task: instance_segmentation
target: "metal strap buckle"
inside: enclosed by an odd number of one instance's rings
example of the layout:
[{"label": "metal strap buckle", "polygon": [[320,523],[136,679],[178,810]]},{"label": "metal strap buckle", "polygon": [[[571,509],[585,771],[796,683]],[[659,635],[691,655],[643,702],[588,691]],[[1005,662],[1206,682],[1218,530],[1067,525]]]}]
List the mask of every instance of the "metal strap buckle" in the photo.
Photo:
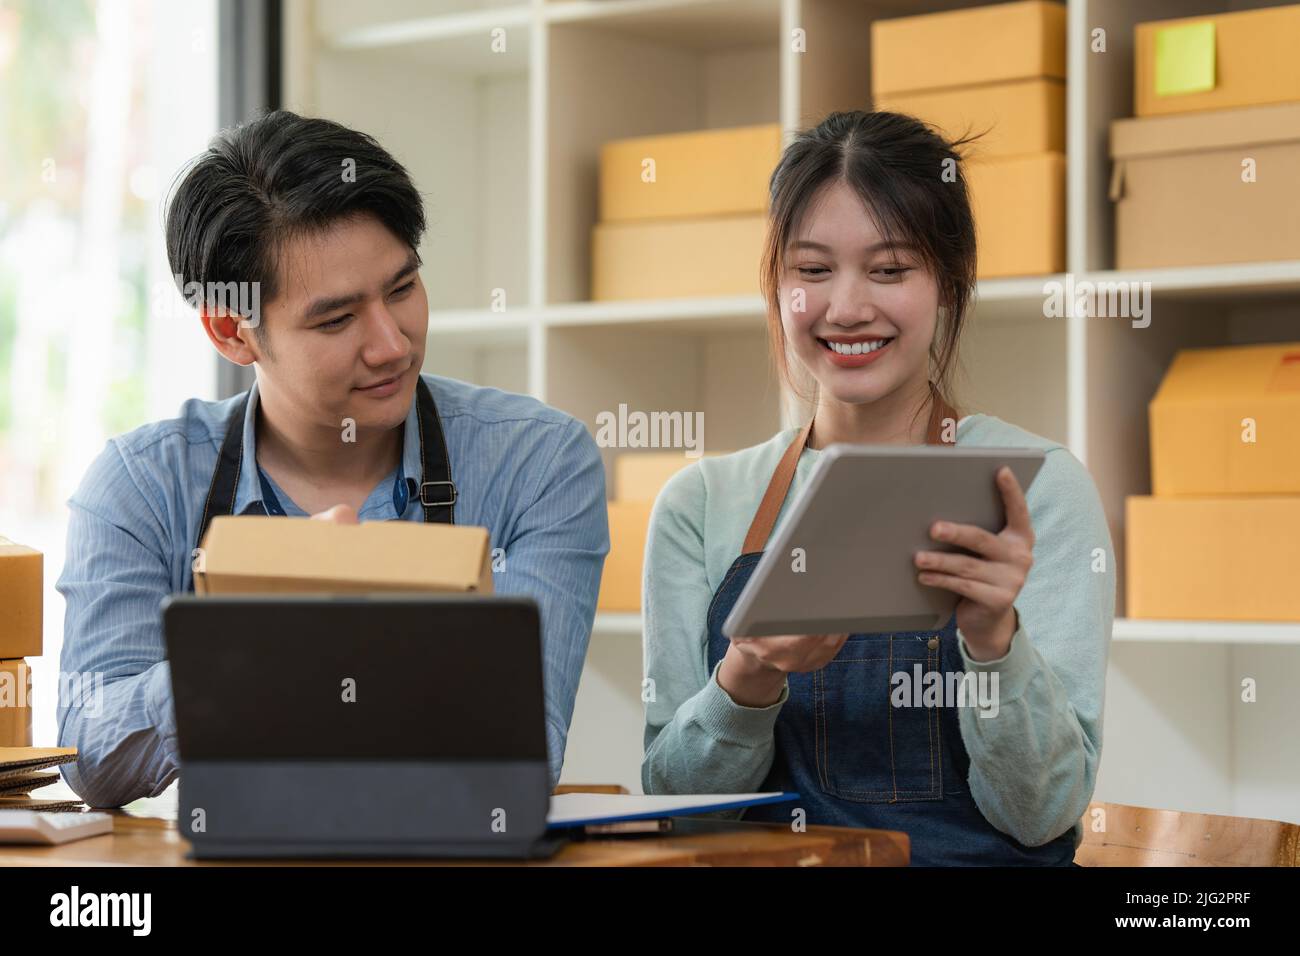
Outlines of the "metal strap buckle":
[{"label": "metal strap buckle", "polygon": [[[455,504],[458,496],[455,484],[451,481],[422,481],[420,487],[420,501],[425,506],[450,506]],[[430,486],[447,486],[450,490],[450,496],[449,500],[429,500],[426,497],[426,489]]]}]

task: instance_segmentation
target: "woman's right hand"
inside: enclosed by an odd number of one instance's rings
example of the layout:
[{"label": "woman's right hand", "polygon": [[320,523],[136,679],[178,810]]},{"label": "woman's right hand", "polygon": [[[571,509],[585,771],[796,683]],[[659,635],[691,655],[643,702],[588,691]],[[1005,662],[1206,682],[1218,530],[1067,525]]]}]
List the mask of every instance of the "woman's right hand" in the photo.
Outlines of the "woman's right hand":
[{"label": "woman's right hand", "polygon": [[825,666],[838,654],[848,637],[848,633],[827,635],[794,635],[751,638],[733,638],[717,674],[718,683],[738,705],[750,707],[767,707],[779,699],[788,674],[815,671]]}]

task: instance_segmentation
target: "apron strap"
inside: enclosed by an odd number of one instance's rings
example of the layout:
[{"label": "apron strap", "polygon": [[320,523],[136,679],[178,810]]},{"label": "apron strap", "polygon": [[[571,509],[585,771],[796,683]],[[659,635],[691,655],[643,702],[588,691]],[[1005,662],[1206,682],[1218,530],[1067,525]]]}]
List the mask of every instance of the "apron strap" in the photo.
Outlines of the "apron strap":
[{"label": "apron strap", "polygon": [[811,418],[788,446],[773,474],[746,536],[741,553],[745,554],[763,551],[780,509],[785,499],[799,460],[813,425]]},{"label": "apron strap", "polygon": [[[431,391],[420,376],[417,380],[417,396],[422,476],[417,490],[423,509],[425,522],[454,523],[454,505],[458,497],[456,487],[452,479],[449,456],[439,415]],[[194,549],[200,545],[213,518],[233,514],[237,487],[242,467],[242,444],[245,418],[250,393],[245,393],[232,412],[227,422],[226,432],[212,477]]]},{"label": "apron strap", "polygon": [[193,551],[198,551],[212,518],[233,514],[236,491],[242,464],[242,442],[244,423],[250,393],[246,392],[229,417],[225,435],[211,481]]},{"label": "apron strap", "polygon": [[[787,494],[801,456],[813,426],[811,419],[794,438],[776,467],[744,540],[741,554],[758,553],[764,550]],[[956,444],[943,441],[942,436],[945,419],[957,420],[956,411],[939,394],[934,384],[930,383],[932,407],[927,427],[926,445]]]},{"label": "apron strap", "polygon": [[422,464],[422,474],[418,492],[423,509],[425,522],[454,523],[454,505],[459,495],[452,479],[449,455],[439,414],[431,393],[422,376],[417,376],[418,423]]}]

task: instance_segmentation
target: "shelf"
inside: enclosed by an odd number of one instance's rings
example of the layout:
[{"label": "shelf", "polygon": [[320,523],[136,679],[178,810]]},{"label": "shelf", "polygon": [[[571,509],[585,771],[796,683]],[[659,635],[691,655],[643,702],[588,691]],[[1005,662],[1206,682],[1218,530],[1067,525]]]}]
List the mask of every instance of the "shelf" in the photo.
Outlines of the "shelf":
[{"label": "shelf", "polygon": [[1146,270],[1119,270],[1091,272],[1083,276],[1093,282],[1151,282],[1151,292],[1156,295],[1210,301],[1238,301],[1242,295],[1261,296],[1300,293],[1300,261],[1278,261],[1165,268]]},{"label": "shelf", "polygon": [[[1140,642],[1269,645],[1300,645],[1300,622],[1252,622],[1173,620],[1146,620],[1121,618],[1115,620],[1112,635],[1113,641]],[[642,635],[643,626],[641,614],[634,612],[597,612],[592,634]]]},{"label": "shelf", "polygon": [[[770,366],[765,301],[758,295],[591,302],[591,237],[598,218],[599,149],[612,139],[777,122],[787,137],[833,110],[870,108],[870,24],[881,18],[987,4],[991,0],[369,0],[312,0],[287,24],[286,106],[365,129],[407,166],[425,197],[429,224],[422,273],[430,298],[425,370],[532,395],[593,427],[599,415],[618,409],[703,413],[705,450],[723,452],[758,444],[807,410],[787,404]],[[1066,272],[983,279],[976,284],[953,385],[957,402],[1065,444],[1092,474],[1118,556],[1123,554],[1125,499],[1150,492],[1148,405],[1174,355],[1184,349],[1296,340],[1300,260],[1151,269],[1114,269],[1115,205],[1109,200],[1111,123],[1133,112],[1133,26],[1136,22],[1265,5],[1259,0],[1068,0]],[[1188,791],[1224,812],[1261,807],[1300,788],[1299,763],[1276,760],[1276,727],[1294,724],[1298,703],[1285,690],[1299,672],[1300,623],[1135,619],[1114,621],[1115,663],[1107,673],[1106,726],[1143,727],[1143,733],[1109,735],[1098,791],[1126,802],[1171,806]],[[592,633],[619,636],[591,643],[570,757],[579,767],[609,768],[642,748],[640,612],[598,612]],[[1045,285],[1149,282],[1155,309],[1148,328],[1121,318],[1047,318]],[[1266,676],[1281,690],[1244,709],[1220,692],[1237,668]],[[489,40],[497,26],[507,29],[507,53],[492,53]],[[1105,56],[1089,49],[1096,28],[1107,31]],[[601,448],[609,483],[618,449]],[[1125,581],[1118,576],[1116,614],[1125,614]],[[489,309],[498,288],[507,292],[506,312]],[[795,52],[789,38],[803,29],[807,53]],[[634,760],[623,783],[640,786]],[[417,104],[421,122],[409,122],[407,104]]]},{"label": "shelf", "polygon": [[596,612],[592,632],[594,634],[641,635],[643,631],[642,615],[638,612],[605,612]]},{"label": "shelf", "polygon": [[781,0],[563,0],[543,4],[543,17],[551,24],[585,24],[625,33],[639,38],[702,52],[708,52],[771,43],[779,31]]},{"label": "shelf", "polygon": [[[526,6],[478,10],[376,24],[344,30],[322,37],[324,47],[337,51],[353,51],[385,49],[416,44],[436,43],[450,51],[459,48],[463,41],[469,41],[466,49],[487,48],[494,29],[519,27],[526,29],[531,23],[531,9]],[[498,56],[510,57],[509,33],[506,51]],[[440,62],[440,67],[451,65]]]},{"label": "shelf", "polygon": [[1259,645],[1294,645],[1300,647],[1300,622],[1256,622],[1176,620],[1155,620],[1120,618],[1115,620],[1112,635],[1114,641]]},{"label": "shelf", "polygon": [[444,310],[430,310],[427,336],[430,340],[453,341],[468,344],[491,345],[518,345],[526,342],[529,328],[536,320],[536,313],[527,309],[511,309],[506,312],[496,312],[486,309],[448,309]]},{"label": "shelf", "polygon": [[684,331],[693,330],[706,331],[761,327],[766,310],[763,299],[758,295],[599,302],[577,302],[552,305],[540,310],[543,322],[547,327],[558,328],[588,325],[628,325]]}]

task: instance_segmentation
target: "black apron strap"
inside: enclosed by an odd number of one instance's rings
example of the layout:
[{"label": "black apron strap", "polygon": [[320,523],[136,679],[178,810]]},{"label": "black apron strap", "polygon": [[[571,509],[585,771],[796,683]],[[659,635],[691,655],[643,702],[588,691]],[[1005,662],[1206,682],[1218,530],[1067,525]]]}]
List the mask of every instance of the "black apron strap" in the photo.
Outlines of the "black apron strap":
[{"label": "black apron strap", "polygon": [[244,423],[249,396],[247,391],[238,403],[228,419],[225,436],[212,477],[194,550],[198,549],[213,518],[233,514],[236,491],[242,464],[242,443]]},{"label": "black apron strap", "polygon": [[[439,415],[432,395],[421,376],[417,385],[418,422],[423,476],[416,489],[423,508],[425,522],[454,523],[454,505],[457,499],[457,489],[452,480],[449,456]],[[233,514],[236,491],[242,466],[242,448],[244,424],[249,396],[247,392],[230,415],[217,464],[213,473],[195,546],[199,547],[213,518]]]},{"label": "black apron strap", "polygon": [[442,426],[435,402],[422,376],[417,376],[417,395],[419,432],[422,466],[422,476],[418,489],[419,498],[423,507],[425,522],[454,523],[454,505],[458,496],[456,487],[452,479],[449,455]]}]

